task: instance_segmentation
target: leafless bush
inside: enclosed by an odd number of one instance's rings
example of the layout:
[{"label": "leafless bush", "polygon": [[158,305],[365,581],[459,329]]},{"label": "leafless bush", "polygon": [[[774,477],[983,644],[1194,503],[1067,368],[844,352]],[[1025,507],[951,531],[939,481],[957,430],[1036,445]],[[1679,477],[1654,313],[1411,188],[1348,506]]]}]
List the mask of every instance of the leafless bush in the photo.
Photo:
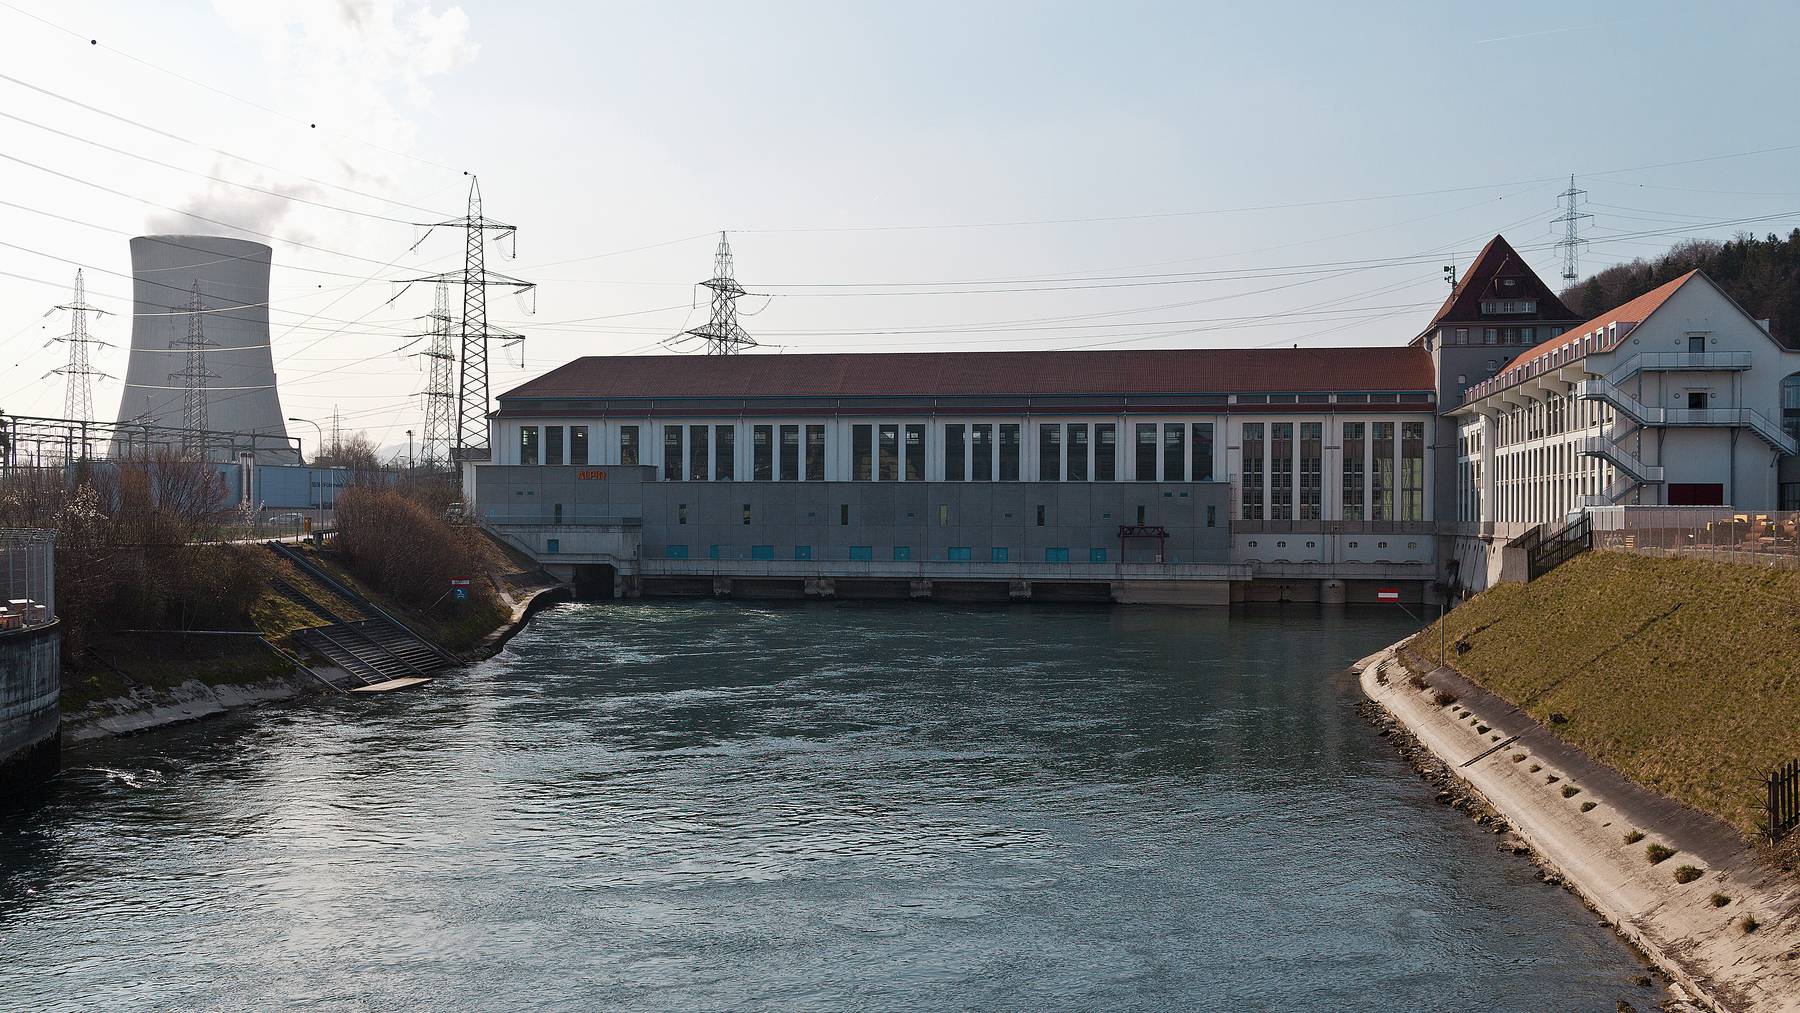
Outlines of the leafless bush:
[{"label": "leafless bush", "polygon": [[427,608],[443,600],[451,579],[465,576],[472,579],[471,597],[480,604],[493,596],[487,581],[479,578],[481,565],[472,540],[480,536],[470,528],[451,525],[438,513],[395,489],[363,487],[346,490],[336,503],[337,544],[350,568],[366,581],[412,607]]}]

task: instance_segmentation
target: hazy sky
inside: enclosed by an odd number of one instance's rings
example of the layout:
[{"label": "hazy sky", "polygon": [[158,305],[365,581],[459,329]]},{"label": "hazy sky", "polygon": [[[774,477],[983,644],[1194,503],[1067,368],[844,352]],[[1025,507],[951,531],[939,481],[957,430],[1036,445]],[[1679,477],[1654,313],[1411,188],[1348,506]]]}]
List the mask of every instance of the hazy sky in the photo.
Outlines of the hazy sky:
[{"label": "hazy sky", "polygon": [[[401,349],[433,294],[385,280],[460,266],[461,238],[406,224],[462,214],[468,172],[479,173],[489,214],[519,226],[517,260],[490,253],[490,268],[539,282],[535,316],[497,295],[493,318],[530,335],[523,358],[496,359],[496,393],[579,354],[642,352],[705,318],[691,283],[709,274],[717,230],[731,230],[748,329],[769,347],[761,351],[1203,346],[1404,342],[1445,293],[1440,271],[1502,230],[1552,283],[1560,266],[1550,223],[1569,172],[1590,192],[1584,273],[1687,238],[1800,226],[1800,133],[1779,110],[1796,88],[1800,6],[1639,3],[1379,4],[719,3],[447,3],[442,0],[215,0],[211,3],[0,0],[0,411],[59,415],[63,347],[42,344],[68,327],[65,315],[42,316],[86,265],[91,301],[119,315],[97,321],[100,367],[122,376],[129,333],[128,237],[148,231],[228,232],[178,215],[182,210],[276,236],[272,330],[285,413],[328,420],[333,408],[389,446],[419,425],[423,371]],[[110,419],[120,399],[116,380],[95,391],[97,413]],[[204,178],[210,175],[300,198],[288,200]]]}]

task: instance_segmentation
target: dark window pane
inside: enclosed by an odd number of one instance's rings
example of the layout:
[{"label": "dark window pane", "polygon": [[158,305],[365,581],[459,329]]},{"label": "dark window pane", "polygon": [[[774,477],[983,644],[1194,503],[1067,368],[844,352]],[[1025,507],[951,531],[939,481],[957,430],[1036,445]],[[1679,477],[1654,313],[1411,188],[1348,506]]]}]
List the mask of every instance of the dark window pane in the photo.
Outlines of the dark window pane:
[{"label": "dark window pane", "polygon": [[826,434],[824,425],[807,425],[806,430],[806,460],[805,477],[807,481],[821,481],[825,480],[826,442]]},{"label": "dark window pane", "polygon": [[1021,428],[1019,424],[1000,424],[999,429],[999,481],[1018,481],[1020,472]]},{"label": "dark window pane", "polygon": [[585,465],[589,463],[588,450],[588,438],[589,426],[570,426],[570,436],[569,465]]},{"label": "dark window pane", "polygon": [[1116,425],[1111,423],[1095,424],[1094,449],[1094,481],[1117,481],[1117,440]]},{"label": "dark window pane", "polygon": [[710,473],[709,464],[708,427],[703,425],[689,426],[689,465],[688,474],[693,480],[702,481],[707,479]]},{"label": "dark window pane", "polygon": [[944,481],[963,481],[966,477],[966,459],[965,426],[961,424],[945,424]]},{"label": "dark window pane", "polygon": [[769,425],[754,425],[753,430],[752,449],[753,455],[752,479],[756,481],[768,481],[773,479],[773,427]]},{"label": "dark window pane", "polygon": [[726,425],[715,428],[715,440],[714,465],[716,478],[723,481],[735,480],[735,425]]},{"label": "dark window pane", "polygon": [[1067,478],[1071,481],[1087,481],[1089,477],[1089,428],[1087,424],[1070,424],[1067,428],[1068,439],[1067,460]]},{"label": "dark window pane", "polygon": [[538,443],[539,435],[537,426],[521,426],[520,431],[520,451],[519,462],[523,465],[534,465],[539,462]]},{"label": "dark window pane", "polygon": [[1177,422],[1163,425],[1163,481],[1176,482],[1185,480],[1186,452],[1186,426]]},{"label": "dark window pane", "polygon": [[545,426],[545,445],[544,464],[549,465],[560,465],[564,463],[563,450],[563,445],[564,426]]},{"label": "dark window pane", "polygon": [[799,460],[800,440],[799,425],[781,425],[780,430],[780,456],[779,471],[781,481],[797,481],[799,477]]},{"label": "dark window pane", "polygon": [[1058,424],[1040,424],[1038,477],[1040,481],[1062,481],[1062,426]]},{"label": "dark window pane", "polygon": [[1136,481],[1155,481],[1157,477],[1157,426],[1153,423],[1138,423],[1135,428],[1136,436],[1135,475]]},{"label": "dark window pane", "polygon": [[682,452],[683,430],[679,425],[664,426],[664,476],[666,480],[680,480],[683,476],[683,456]]},{"label": "dark window pane", "polygon": [[925,426],[921,424],[910,424],[904,427],[905,445],[904,449],[905,459],[905,481],[923,481],[925,477]]},{"label": "dark window pane", "polygon": [[1193,432],[1191,480],[1197,482],[1213,481],[1213,423],[1195,423],[1192,427]]},{"label": "dark window pane", "polygon": [[971,426],[971,476],[974,481],[991,481],[993,472],[993,426],[984,424]]},{"label": "dark window pane", "polygon": [[856,481],[867,481],[872,479],[872,426],[865,424],[853,425],[853,472],[852,479]]}]

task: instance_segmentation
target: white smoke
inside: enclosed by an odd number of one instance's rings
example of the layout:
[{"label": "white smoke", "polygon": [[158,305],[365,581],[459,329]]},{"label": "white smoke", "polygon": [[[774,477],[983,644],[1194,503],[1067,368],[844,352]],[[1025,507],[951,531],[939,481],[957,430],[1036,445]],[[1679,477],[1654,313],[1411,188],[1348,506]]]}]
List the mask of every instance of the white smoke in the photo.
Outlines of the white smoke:
[{"label": "white smoke", "polygon": [[212,174],[253,185],[266,192],[209,181],[205,189],[189,196],[179,211],[153,213],[147,218],[146,227],[153,234],[191,234],[226,235],[266,242],[274,235],[295,242],[312,242],[313,236],[309,231],[291,226],[281,227],[298,205],[289,198],[318,199],[322,194],[322,188],[306,183],[291,183],[248,176],[241,165],[221,160],[214,165]]}]

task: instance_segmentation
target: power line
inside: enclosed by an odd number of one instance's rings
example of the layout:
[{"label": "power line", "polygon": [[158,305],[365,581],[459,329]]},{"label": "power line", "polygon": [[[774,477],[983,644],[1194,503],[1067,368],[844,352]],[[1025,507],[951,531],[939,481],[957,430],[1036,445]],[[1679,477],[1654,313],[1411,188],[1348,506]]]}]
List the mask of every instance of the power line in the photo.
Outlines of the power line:
[{"label": "power line", "polygon": [[[112,46],[101,44],[97,39],[0,0],[0,5],[78,39],[88,38],[90,45],[103,49],[143,66],[176,79],[295,123],[304,123],[311,129],[317,129],[317,124],[150,62]],[[419,156],[387,147],[328,127],[326,131],[386,153],[446,170],[459,171],[454,167]]]},{"label": "power line", "polygon": [[712,291],[709,321],[700,327],[684,331],[685,335],[699,338],[704,342],[706,355],[731,355],[756,346],[757,342],[739,325],[736,300],[745,294],[743,287],[735,280],[733,257],[726,234],[721,232],[715,253],[713,275],[699,285]]}]

